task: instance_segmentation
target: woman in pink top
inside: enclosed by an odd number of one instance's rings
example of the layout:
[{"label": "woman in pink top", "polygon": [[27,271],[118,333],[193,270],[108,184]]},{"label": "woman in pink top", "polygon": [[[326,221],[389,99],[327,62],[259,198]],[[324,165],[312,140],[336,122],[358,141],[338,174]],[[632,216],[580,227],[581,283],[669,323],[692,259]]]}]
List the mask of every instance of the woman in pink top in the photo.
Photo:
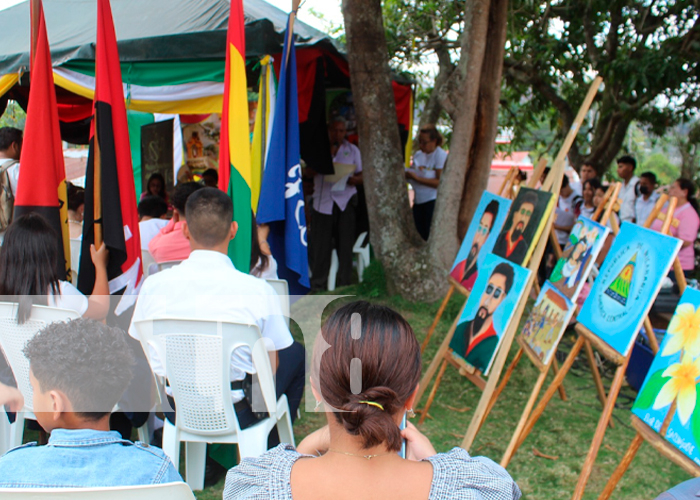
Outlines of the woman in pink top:
[{"label": "woman in pink top", "polygon": [[[695,258],[694,243],[697,238],[700,227],[700,217],[698,214],[698,203],[694,196],[696,188],[693,182],[684,178],[680,178],[672,184],[669,190],[669,195],[676,197],[678,201],[674,216],[679,222],[678,227],[671,226],[671,235],[682,240],[682,246],[678,256],[682,268],[686,275],[693,271],[695,266]],[[659,231],[664,223],[657,219],[651,227]],[[667,206],[662,209],[665,214]]]}]

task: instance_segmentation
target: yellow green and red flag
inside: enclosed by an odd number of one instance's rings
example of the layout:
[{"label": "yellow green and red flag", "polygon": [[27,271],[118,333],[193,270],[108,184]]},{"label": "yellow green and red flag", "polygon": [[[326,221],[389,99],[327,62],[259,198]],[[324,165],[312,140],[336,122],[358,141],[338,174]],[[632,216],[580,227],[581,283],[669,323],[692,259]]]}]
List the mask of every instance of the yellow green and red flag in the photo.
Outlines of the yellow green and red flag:
[{"label": "yellow green and red flag", "polygon": [[251,166],[249,120],[245,63],[245,40],[243,0],[231,0],[228,31],[227,35],[226,68],[224,88],[224,103],[222,115],[219,167],[219,188],[227,192],[233,201],[233,220],[238,223],[238,233],[229,246],[229,256],[237,270],[248,273],[250,268],[252,220],[251,188],[252,180],[252,170]]}]

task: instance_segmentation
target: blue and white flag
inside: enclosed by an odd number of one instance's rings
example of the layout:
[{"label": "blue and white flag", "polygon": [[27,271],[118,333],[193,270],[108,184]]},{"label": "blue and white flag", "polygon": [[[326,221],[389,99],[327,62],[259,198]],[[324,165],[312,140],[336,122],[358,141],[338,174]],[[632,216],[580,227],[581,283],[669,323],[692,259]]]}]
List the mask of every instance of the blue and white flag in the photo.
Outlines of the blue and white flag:
[{"label": "blue and white flag", "polygon": [[[256,216],[258,223],[267,223],[270,227],[270,234],[268,238],[272,253],[278,264],[278,275],[289,282],[290,294],[306,294],[310,286],[308,268],[307,236],[300,159],[298,103],[296,58],[293,37],[288,37],[286,33],[280,72],[272,133]],[[290,28],[288,18],[287,33]]]}]

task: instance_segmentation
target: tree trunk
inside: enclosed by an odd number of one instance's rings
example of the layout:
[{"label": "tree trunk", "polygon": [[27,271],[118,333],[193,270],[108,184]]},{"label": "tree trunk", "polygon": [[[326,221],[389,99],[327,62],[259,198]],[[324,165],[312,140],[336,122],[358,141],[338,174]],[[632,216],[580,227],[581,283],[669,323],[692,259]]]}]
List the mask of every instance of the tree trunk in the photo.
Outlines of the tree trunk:
[{"label": "tree trunk", "polygon": [[365,190],[369,212],[372,245],[376,256],[384,268],[389,292],[400,294],[409,300],[436,300],[445,286],[444,273],[428,253],[428,246],[421,239],[415,227],[410,209],[404,173],[403,160],[394,100],[385,98],[393,95],[380,0],[343,0],[343,10],[346,32],[351,82],[358,125],[359,143],[362,156]]},{"label": "tree trunk", "polygon": [[508,0],[492,0],[488,22],[487,44],[479,87],[479,94],[476,117],[475,135],[468,161],[468,168],[461,201],[458,222],[458,237],[460,241],[463,239],[480,200],[481,194],[487,186],[494,154],[498,123],[500,92],[505,48],[508,7]]},{"label": "tree trunk", "polygon": [[443,108],[440,98],[441,93],[448,82],[456,66],[452,63],[448,48],[443,45],[436,45],[435,52],[438,58],[439,64],[439,69],[433,85],[433,89],[422,113],[419,122],[419,129],[428,124],[436,124],[440,118]]}]

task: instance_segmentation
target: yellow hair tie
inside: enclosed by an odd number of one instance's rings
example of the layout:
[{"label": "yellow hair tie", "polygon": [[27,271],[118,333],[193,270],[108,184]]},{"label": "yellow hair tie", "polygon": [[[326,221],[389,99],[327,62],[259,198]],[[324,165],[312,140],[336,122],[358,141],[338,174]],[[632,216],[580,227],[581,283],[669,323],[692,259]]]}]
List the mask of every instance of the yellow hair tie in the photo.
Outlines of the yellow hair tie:
[{"label": "yellow hair tie", "polygon": [[360,404],[365,404],[371,406],[373,406],[381,410],[382,411],[384,411],[384,407],[380,404],[376,402],[368,401],[359,401]]}]

